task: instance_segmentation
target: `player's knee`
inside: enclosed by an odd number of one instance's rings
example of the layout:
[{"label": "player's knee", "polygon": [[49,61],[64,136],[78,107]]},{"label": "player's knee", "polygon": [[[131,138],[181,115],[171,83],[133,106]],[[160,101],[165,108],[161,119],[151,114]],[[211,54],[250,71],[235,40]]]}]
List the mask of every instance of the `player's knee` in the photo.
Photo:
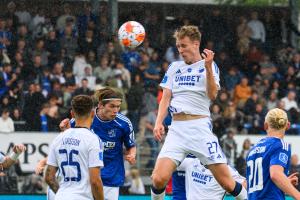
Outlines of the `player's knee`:
[{"label": "player's knee", "polygon": [[167,183],[168,179],[167,177],[161,176],[157,174],[153,173],[155,174],[152,174],[152,178],[153,186],[158,189],[160,189],[164,188]]}]

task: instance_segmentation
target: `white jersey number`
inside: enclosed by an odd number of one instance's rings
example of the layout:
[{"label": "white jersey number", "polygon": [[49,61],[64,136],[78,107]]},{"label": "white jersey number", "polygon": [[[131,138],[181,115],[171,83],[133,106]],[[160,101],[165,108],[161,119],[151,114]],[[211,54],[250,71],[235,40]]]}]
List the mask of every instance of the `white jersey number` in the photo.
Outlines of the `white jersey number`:
[{"label": "white jersey number", "polygon": [[[79,154],[79,151],[75,150],[71,150],[68,154],[68,151],[65,149],[60,149],[59,152],[59,154],[65,154],[66,156],[66,160],[60,163],[62,164],[60,165],[62,173],[64,177],[64,181],[66,182],[71,181],[79,182],[81,179],[81,172],[80,165],[77,161],[73,161],[73,156],[75,156]],[[68,166],[72,166],[76,168],[77,172],[77,177],[70,177],[66,176],[65,166],[66,167]]]},{"label": "white jersey number", "polygon": [[250,172],[248,180],[249,193],[250,193],[264,189],[263,188],[263,172],[262,161],[262,157],[260,157],[255,160],[250,160],[247,162],[247,166],[250,167]]}]

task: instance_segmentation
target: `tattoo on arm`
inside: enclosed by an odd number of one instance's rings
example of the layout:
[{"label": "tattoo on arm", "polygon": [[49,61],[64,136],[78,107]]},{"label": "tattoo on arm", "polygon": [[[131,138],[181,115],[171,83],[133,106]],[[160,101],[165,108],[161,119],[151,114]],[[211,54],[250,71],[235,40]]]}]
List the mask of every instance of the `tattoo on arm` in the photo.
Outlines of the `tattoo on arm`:
[{"label": "tattoo on arm", "polygon": [[57,181],[55,176],[57,169],[57,167],[51,166],[48,165],[46,170],[45,177],[46,181],[49,186],[53,191],[55,194],[58,190],[59,188],[59,185]]}]

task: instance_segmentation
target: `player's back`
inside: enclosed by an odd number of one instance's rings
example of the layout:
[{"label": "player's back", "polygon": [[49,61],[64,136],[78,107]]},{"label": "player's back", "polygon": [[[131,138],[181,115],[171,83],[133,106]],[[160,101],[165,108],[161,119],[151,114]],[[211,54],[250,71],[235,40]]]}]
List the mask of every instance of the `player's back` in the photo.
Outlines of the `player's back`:
[{"label": "player's back", "polygon": [[102,155],[102,151],[100,150],[101,142],[99,138],[87,128],[70,128],[56,138],[53,143],[52,146],[56,160],[58,166],[61,171],[61,180],[59,183],[59,189],[56,195],[55,199],[73,199],[84,200],[93,199],[93,197],[90,183],[89,170],[90,167],[96,167],[103,166]]},{"label": "player's back", "polygon": [[279,165],[284,168],[284,172],[287,176],[288,171],[290,158],[290,154],[291,154],[289,145],[281,139],[273,137],[266,137],[258,142],[249,152],[247,159],[247,180],[248,200],[259,200],[274,199],[278,200],[285,199],[284,194],[279,188],[275,185],[270,176],[270,167],[273,165]]}]

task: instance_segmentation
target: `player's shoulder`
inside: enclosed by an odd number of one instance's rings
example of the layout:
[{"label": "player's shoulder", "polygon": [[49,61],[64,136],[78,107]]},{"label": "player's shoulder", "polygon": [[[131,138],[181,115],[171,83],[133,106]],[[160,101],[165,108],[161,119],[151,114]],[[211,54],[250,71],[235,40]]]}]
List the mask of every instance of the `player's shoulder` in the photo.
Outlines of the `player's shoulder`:
[{"label": "player's shoulder", "polygon": [[289,144],[282,139],[273,137],[269,137],[266,141],[267,145],[271,147],[274,150],[282,149],[288,151],[289,151]]},{"label": "player's shoulder", "polygon": [[131,126],[132,123],[131,122],[128,117],[127,117],[124,115],[120,113],[118,113],[115,119],[116,123],[122,127],[125,126]]},{"label": "player's shoulder", "polygon": [[171,63],[168,68],[168,72],[170,73],[174,72],[174,73],[181,67],[185,66],[186,65],[184,61],[175,61]]}]

